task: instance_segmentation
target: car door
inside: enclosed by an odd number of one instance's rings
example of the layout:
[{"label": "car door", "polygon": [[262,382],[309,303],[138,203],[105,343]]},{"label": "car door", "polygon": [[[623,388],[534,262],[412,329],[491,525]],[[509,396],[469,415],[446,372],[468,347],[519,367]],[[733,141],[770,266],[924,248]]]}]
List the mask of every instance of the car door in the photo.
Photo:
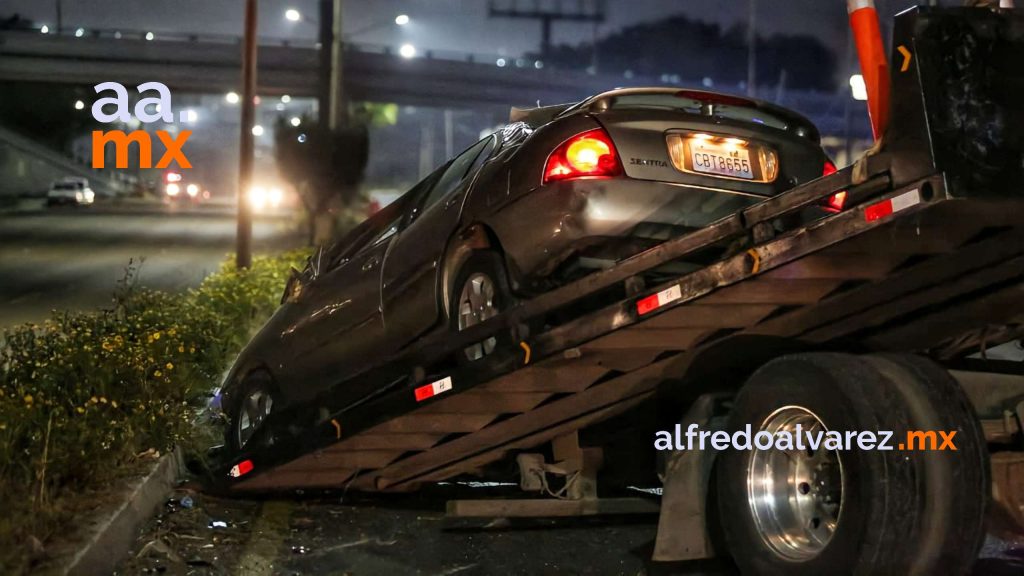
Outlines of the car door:
[{"label": "car door", "polygon": [[307,313],[292,342],[293,357],[291,361],[295,381],[303,382],[303,389],[311,393],[321,391],[380,360],[387,353],[382,347],[383,325],[380,309],[380,289],[382,265],[403,217],[402,213],[385,223],[383,229],[351,256],[333,265],[308,287]]},{"label": "car door", "polygon": [[495,148],[495,137],[491,136],[482,140],[452,160],[431,188],[423,192],[387,257],[384,267],[382,287],[382,304],[384,324],[389,346],[397,349],[432,327],[439,318],[439,266],[449,239],[458,227],[464,198],[473,177]]}]

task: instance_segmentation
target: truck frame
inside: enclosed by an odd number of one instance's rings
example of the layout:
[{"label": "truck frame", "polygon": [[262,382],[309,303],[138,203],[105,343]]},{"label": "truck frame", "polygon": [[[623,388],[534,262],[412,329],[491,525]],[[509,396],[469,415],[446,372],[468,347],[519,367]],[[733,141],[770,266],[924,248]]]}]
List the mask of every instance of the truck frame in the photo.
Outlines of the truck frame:
[{"label": "truck frame", "polygon": [[[953,572],[970,565],[984,534],[983,519],[992,497],[1002,516],[1024,526],[1024,457],[1020,426],[1024,417],[1023,364],[987,359],[987,349],[1024,336],[1024,75],[1016,64],[1024,50],[1024,15],[1008,10],[916,8],[897,16],[892,45],[891,120],[878,144],[854,165],[791,190],[518,305],[499,316],[457,334],[440,332],[427,336],[380,367],[355,378],[379,384],[377,394],[358,406],[338,406],[328,391],[312,401],[272,413],[245,450],[216,468],[217,488],[236,493],[325,488],[396,492],[477,472],[515,457],[524,490],[556,494],[557,498],[449,502],[449,513],[461,516],[574,515],[661,510],[654,560],[688,560],[714,556],[719,545],[712,536],[715,475],[723,473],[714,450],[655,453],[649,426],[626,443],[636,458],[619,463],[589,431],[646,419],[653,427],[690,426],[721,430],[741,390],[788,362],[834,362],[839,367],[870,364],[897,383],[895,365],[902,366],[903,387],[921,399],[908,428],[938,422],[969,444],[973,435],[982,448],[972,463],[962,451],[954,473],[985,489],[965,497],[978,505],[950,509],[943,521],[968,525],[920,537],[896,558],[858,565],[926,574],[943,562]],[[663,498],[606,498],[598,494],[597,479],[632,466],[663,481]],[[457,363],[453,357],[466,346],[500,334],[512,334],[513,343],[474,363]],[[727,255],[696,271],[675,278],[662,272],[666,264],[723,249]],[[837,194],[845,194],[844,210],[810,222],[799,216]],[[928,468],[949,454],[923,451],[899,454]],[[931,492],[914,500],[920,517],[946,501]],[[961,397],[969,398],[974,411],[942,408]],[[756,573],[775,573],[770,564],[740,566]],[[961,541],[954,551],[936,552],[950,538]]]}]

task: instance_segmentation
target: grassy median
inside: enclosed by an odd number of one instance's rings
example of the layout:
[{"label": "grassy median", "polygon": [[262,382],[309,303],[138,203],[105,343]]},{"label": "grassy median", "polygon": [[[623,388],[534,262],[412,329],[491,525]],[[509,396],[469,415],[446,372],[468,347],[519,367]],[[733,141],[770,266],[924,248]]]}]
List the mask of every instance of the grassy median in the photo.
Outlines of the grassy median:
[{"label": "grassy median", "polygon": [[297,251],[276,256],[256,258],[251,269],[238,271],[230,260],[197,288],[184,294],[168,294],[139,288],[135,282],[137,270],[130,265],[109,310],[90,312],[56,312],[43,325],[28,324],[4,331],[0,355],[0,510],[0,574],[18,574],[30,571],[34,563],[45,559],[48,544],[67,532],[76,508],[75,499],[99,489],[149,456],[189,441],[197,408],[203,406],[229,363],[254,331],[276,309],[290,266],[301,267],[307,252]]}]

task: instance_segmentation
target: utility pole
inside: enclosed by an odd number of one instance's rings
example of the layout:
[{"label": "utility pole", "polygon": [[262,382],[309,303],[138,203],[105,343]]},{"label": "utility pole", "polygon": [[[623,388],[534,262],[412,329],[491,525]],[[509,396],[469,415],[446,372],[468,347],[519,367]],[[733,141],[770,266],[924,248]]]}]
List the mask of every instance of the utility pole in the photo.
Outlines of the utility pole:
[{"label": "utility pole", "polygon": [[321,82],[319,104],[320,110],[319,114],[321,125],[332,130],[338,130],[347,122],[347,110],[343,90],[343,63],[344,51],[342,31],[343,25],[343,0],[320,0],[319,38],[320,42],[320,68]]},{"label": "utility pole", "polygon": [[757,7],[757,0],[749,0],[749,12],[747,32],[748,53],[747,90],[748,97],[756,97],[756,83],[757,79],[756,75],[757,57],[756,50],[757,36],[756,29]]},{"label": "utility pole", "polygon": [[62,7],[62,0],[56,0],[56,33],[59,35],[62,31],[63,26]]},{"label": "utility pole", "polygon": [[243,93],[241,114],[238,207],[236,243],[236,266],[241,269],[250,267],[252,259],[251,247],[252,241],[252,210],[248,192],[251,189],[254,159],[254,136],[252,132],[255,118],[256,77],[257,69],[257,0],[246,0],[245,11],[245,28],[242,59]]}]

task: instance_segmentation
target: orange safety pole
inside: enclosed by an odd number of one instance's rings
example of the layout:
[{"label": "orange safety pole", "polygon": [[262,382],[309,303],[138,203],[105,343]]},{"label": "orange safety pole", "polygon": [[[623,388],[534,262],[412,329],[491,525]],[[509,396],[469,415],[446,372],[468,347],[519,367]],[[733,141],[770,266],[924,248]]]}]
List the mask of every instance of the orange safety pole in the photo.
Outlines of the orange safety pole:
[{"label": "orange safety pole", "polygon": [[890,80],[888,64],[877,12],[873,0],[847,0],[849,19],[868,95],[868,109],[874,137],[876,141],[881,137],[888,123],[890,99]]}]

